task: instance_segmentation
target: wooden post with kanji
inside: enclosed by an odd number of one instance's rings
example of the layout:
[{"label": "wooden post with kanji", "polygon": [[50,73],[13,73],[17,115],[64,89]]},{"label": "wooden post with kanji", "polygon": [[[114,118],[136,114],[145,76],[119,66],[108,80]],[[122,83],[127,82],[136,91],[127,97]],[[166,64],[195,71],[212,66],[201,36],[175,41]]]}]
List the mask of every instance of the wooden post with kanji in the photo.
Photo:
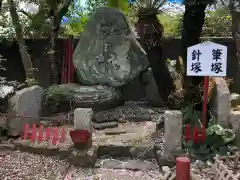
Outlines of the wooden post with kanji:
[{"label": "wooden post with kanji", "polygon": [[202,124],[205,131],[206,125],[207,111],[208,95],[209,77],[219,76],[223,77],[226,76],[227,64],[227,47],[223,45],[215,43],[208,41],[192,46],[187,49],[187,76],[204,76],[204,94],[203,98],[202,119]]}]

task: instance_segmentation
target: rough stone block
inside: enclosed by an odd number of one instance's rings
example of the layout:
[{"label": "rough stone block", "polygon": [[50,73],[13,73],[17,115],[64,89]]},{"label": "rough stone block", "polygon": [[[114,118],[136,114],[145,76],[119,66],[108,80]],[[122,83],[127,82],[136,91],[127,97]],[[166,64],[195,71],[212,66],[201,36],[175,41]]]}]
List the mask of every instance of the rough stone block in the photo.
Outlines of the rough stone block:
[{"label": "rough stone block", "polygon": [[[41,107],[42,96],[44,91],[40,86],[32,86],[15,92],[17,93],[9,100],[8,115],[8,119],[7,126],[8,124],[9,135],[18,135],[23,132],[24,128],[24,126],[27,122],[30,126],[31,125],[35,123],[37,124],[40,122],[39,115],[39,114]],[[32,118],[28,118],[25,116],[28,116]],[[16,116],[20,116],[21,117],[16,117]]]},{"label": "rough stone block", "polygon": [[71,151],[70,155],[68,157],[68,161],[72,164],[76,166],[86,167],[90,167],[94,165],[97,159],[98,146],[92,146],[92,148],[83,150],[81,150],[74,148]]},{"label": "rough stone block", "polygon": [[179,111],[170,111],[166,110],[164,114],[165,119],[164,126],[164,138],[165,140],[163,157],[168,158],[172,156],[172,153],[176,151],[181,149],[182,139],[182,113]]},{"label": "rough stone block", "polygon": [[98,153],[99,157],[103,156],[120,157],[130,157],[143,159],[154,158],[154,150],[153,152],[154,145],[154,141],[153,137],[155,134],[156,124],[152,122],[145,122],[140,124],[132,123],[127,123],[115,129],[115,131],[123,129],[125,129],[125,133],[123,131],[119,134],[112,135],[106,134],[106,131],[102,131],[94,132],[93,137],[93,142],[95,142],[99,145],[99,149]]},{"label": "rough stone block", "polygon": [[91,131],[92,129],[92,124],[93,110],[90,108],[78,108],[74,110],[74,129],[78,129],[87,130]]},{"label": "rough stone block", "polygon": [[235,133],[236,133],[236,137],[235,142],[238,147],[240,147],[240,111],[231,111],[229,121],[230,126]]},{"label": "rough stone block", "polygon": [[213,90],[213,92],[211,102],[213,110],[212,111],[214,112],[212,112],[219,124],[226,128],[230,126],[228,126],[228,121],[230,113],[231,105],[231,96],[226,82],[225,79],[221,78],[217,77],[219,78],[214,78],[215,84]]}]

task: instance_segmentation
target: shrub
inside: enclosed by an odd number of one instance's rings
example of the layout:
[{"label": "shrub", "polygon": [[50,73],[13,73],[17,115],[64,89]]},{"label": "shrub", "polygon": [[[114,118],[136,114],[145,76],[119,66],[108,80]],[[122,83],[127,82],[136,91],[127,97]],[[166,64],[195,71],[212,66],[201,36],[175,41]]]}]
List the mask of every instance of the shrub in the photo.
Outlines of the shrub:
[{"label": "shrub", "polygon": [[57,85],[54,85],[45,90],[43,97],[42,104],[43,111],[49,113],[66,112],[70,110],[71,108],[71,103],[74,99],[74,91]]},{"label": "shrub", "polygon": [[[230,37],[232,36],[231,29],[232,23],[232,19],[229,10],[226,8],[219,8],[215,10],[206,10],[206,14],[205,21],[202,31],[202,36],[205,37]],[[180,37],[181,35],[183,14],[171,15],[163,14],[159,16],[159,20],[160,20],[164,27],[165,35],[167,37]]]}]

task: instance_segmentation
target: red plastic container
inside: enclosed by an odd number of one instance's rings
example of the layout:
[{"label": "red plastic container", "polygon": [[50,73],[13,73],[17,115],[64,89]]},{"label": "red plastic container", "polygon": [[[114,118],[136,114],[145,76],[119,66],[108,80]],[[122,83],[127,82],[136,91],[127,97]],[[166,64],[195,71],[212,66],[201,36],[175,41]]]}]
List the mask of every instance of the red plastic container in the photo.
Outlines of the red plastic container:
[{"label": "red plastic container", "polygon": [[81,144],[88,143],[90,136],[90,132],[87,130],[73,130],[69,132],[70,134],[70,136],[74,144]]},{"label": "red plastic container", "polygon": [[185,157],[178,157],[176,160],[176,180],[190,180],[190,162],[189,158]]}]

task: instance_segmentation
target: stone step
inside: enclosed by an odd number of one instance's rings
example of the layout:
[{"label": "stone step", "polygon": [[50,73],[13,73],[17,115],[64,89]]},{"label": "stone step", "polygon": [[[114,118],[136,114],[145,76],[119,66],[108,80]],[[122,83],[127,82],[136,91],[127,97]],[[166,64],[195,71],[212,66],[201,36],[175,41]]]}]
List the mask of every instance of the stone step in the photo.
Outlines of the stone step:
[{"label": "stone step", "polygon": [[124,169],[134,171],[143,171],[158,170],[159,168],[155,159],[150,160],[146,161],[147,160],[133,159],[116,159],[110,158],[108,159],[98,159],[95,164],[94,167],[96,168],[113,169]]},{"label": "stone step", "polygon": [[164,180],[163,175],[161,175],[161,173],[156,170],[152,171],[144,171],[138,170],[134,171],[125,169],[115,169],[103,168],[85,169],[77,168],[73,166],[71,166],[66,175],[65,178],[56,178],[56,180],[64,179],[65,180],[92,180],[96,179],[103,180],[133,180]]}]

